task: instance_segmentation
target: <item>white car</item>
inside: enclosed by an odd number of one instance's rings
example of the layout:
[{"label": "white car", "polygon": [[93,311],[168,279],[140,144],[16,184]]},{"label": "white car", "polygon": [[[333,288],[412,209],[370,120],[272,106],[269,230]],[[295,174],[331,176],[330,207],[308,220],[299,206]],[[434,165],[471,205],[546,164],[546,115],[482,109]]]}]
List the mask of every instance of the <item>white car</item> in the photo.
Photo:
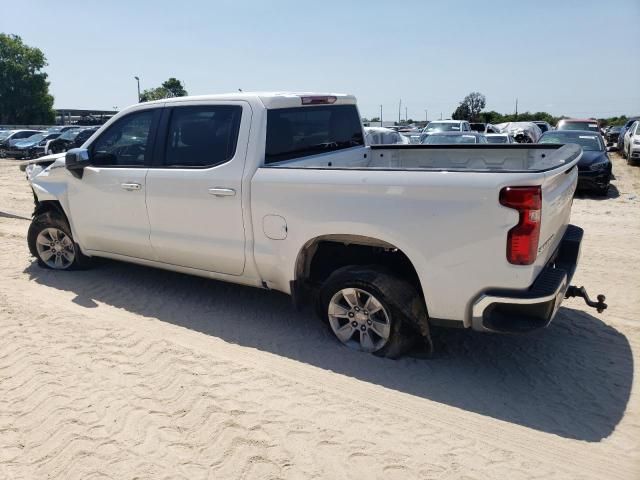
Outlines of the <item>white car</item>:
[{"label": "white car", "polygon": [[355,97],[342,94],[244,93],[178,98],[142,103],[125,109],[100,128],[81,148],[35,160],[27,171],[37,202],[28,236],[28,247],[42,267],[60,270],[86,266],[92,256],[131,262],[290,294],[297,305],[313,303],[340,342],[357,349],[391,357],[399,356],[414,339],[429,339],[430,325],[471,328],[479,331],[520,332],[546,326],[552,320],[568,290],[579,256],[582,230],[569,224],[580,146],[400,145],[366,146]]},{"label": "white car", "polygon": [[635,161],[640,161],[640,121],[636,121],[627,131],[624,136],[623,155],[627,159],[627,163],[631,164]]},{"label": "white car", "polygon": [[429,122],[422,131],[423,134],[428,134],[436,132],[468,132],[472,130],[468,121],[460,120],[439,120]]},{"label": "white car", "polygon": [[392,129],[380,127],[364,127],[366,145],[410,144],[410,141],[408,137]]}]

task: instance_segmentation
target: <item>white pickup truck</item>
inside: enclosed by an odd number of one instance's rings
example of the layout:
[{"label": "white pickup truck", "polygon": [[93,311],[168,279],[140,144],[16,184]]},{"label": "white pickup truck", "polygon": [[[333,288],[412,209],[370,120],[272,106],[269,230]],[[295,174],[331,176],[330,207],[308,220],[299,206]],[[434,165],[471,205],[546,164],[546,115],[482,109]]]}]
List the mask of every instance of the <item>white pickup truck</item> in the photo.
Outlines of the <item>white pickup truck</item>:
[{"label": "white pickup truck", "polygon": [[[43,267],[62,270],[85,266],[92,257],[105,257],[289,293],[297,306],[313,303],[338,339],[348,346],[388,357],[399,356],[415,338],[430,340],[430,325],[471,328],[478,331],[523,332],[548,325],[565,296],[586,296],[584,290],[568,287],[579,258],[582,229],[568,224],[581,152],[579,145],[414,145],[366,146],[354,96],[340,94],[282,93],[234,94],[176,98],[135,105],[117,114],[79,148],[62,155],[45,156],[25,167],[37,202],[28,236],[29,249]],[[600,297],[596,308],[607,308]]]}]

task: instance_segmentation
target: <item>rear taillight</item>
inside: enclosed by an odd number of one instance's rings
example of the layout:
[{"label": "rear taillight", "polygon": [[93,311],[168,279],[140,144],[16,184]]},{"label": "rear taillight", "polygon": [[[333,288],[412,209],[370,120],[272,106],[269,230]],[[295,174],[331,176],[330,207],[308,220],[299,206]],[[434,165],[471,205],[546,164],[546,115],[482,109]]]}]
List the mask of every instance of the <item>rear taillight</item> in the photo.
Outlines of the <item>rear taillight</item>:
[{"label": "rear taillight", "polygon": [[518,265],[530,265],[536,261],[540,232],[542,201],[540,186],[529,186],[525,187],[506,187],[501,190],[499,200],[501,205],[517,210],[519,214],[519,223],[509,231],[507,239],[507,258],[510,263]]},{"label": "rear taillight", "polygon": [[327,104],[331,104],[336,103],[337,97],[333,96],[302,96],[301,99],[302,105],[310,105]]}]

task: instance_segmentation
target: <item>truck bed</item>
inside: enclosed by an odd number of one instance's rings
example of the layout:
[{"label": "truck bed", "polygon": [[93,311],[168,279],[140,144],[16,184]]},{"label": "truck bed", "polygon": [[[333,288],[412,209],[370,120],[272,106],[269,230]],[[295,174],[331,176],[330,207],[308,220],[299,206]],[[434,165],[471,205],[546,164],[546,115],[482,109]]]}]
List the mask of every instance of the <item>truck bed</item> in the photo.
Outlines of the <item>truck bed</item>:
[{"label": "truck bed", "polygon": [[[271,164],[258,169],[251,181],[251,198],[256,261],[261,267],[261,276],[274,288],[286,291],[295,270],[295,256],[312,238],[330,234],[381,239],[402,251],[415,265],[431,317],[461,321],[470,327],[472,301],[486,288],[528,289],[556,250],[569,223],[572,199],[577,180],[576,164],[582,154],[579,145],[537,145],[453,147],[400,145],[349,149]],[[535,263],[525,266],[509,264],[506,258],[506,240],[508,231],[519,222],[516,210],[499,205],[499,194],[505,186],[537,186],[542,188],[542,215],[538,254]],[[264,219],[276,213],[287,225],[286,240],[274,243],[263,235]]]},{"label": "truck bed", "polygon": [[336,152],[325,153],[271,164],[270,167],[293,168],[309,168],[403,170],[466,171],[483,172],[543,172],[569,165],[582,154],[579,146],[570,144],[566,145],[488,145],[484,144],[471,146],[453,145],[388,145],[349,149]]}]

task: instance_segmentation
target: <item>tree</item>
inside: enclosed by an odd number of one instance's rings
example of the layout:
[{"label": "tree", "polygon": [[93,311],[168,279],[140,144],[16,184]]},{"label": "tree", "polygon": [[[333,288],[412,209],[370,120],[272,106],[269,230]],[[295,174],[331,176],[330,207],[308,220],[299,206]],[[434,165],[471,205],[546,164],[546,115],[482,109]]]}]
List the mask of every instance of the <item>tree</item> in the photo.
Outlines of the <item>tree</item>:
[{"label": "tree", "polygon": [[179,97],[188,95],[188,94],[181,81],[173,77],[172,77],[162,83],[160,87],[144,90],[141,95],[140,101],[143,102],[162,99],[165,98]]},{"label": "tree", "polygon": [[47,65],[45,56],[40,49],[25,45],[20,37],[15,35],[0,33],[0,124],[30,124],[53,123],[55,116],[53,109],[53,98],[49,93],[49,84],[46,73],[41,70]]},{"label": "tree", "polygon": [[453,120],[454,119],[473,121],[478,121],[480,113],[486,105],[486,99],[484,95],[478,92],[470,92],[462,101],[456,110],[452,115]]},{"label": "tree", "polygon": [[452,114],[452,119],[457,120],[470,120],[471,118],[470,112],[468,106],[462,103],[460,103],[458,107],[456,109]]}]

